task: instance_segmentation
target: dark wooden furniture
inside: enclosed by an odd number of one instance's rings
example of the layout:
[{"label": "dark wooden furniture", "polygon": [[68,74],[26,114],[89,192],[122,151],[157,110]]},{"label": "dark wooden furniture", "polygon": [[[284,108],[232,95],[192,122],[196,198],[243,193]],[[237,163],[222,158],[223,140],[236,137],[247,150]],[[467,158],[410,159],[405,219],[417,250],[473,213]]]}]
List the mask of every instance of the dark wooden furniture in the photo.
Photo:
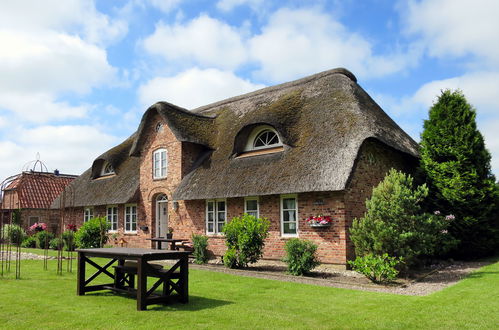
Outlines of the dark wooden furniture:
[{"label": "dark wooden furniture", "polygon": [[[137,310],[146,310],[148,305],[168,302],[172,293],[177,292],[180,302],[188,303],[188,252],[167,250],[158,250],[135,248],[96,248],[94,249],[78,249],[77,294],[82,296],[87,292],[102,290],[111,290],[136,294],[137,301]],[[148,263],[155,260],[178,260],[170,269],[159,269]],[[105,284],[90,285],[92,281],[102,274],[106,275],[111,278],[112,282]],[[85,274],[87,263],[98,271],[87,279]],[[90,259],[91,257],[112,259],[102,266]],[[147,287],[147,277],[153,277],[158,279],[148,291]],[[125,260],[131,260],[136,261],[136,267],[125,267]],[[163,294],[156,294],[155,290],[163,283]],[[111,273],[108,268],[116,263],[115,274]],[[135,276],[137,276],[137,287],[135,290]]]},{"label": "dark wooden furniture", "polygon": [[185,241],[189,241],[186,239],[172,239],[159,237],[156,237],[152,238],[146,238],[146,240],[149,240],[153,242],[156,242],[157,248],[159,250],[161,250],[162,244],[164,242],[170,243],[170,250],[178,250],[176,243]]}]

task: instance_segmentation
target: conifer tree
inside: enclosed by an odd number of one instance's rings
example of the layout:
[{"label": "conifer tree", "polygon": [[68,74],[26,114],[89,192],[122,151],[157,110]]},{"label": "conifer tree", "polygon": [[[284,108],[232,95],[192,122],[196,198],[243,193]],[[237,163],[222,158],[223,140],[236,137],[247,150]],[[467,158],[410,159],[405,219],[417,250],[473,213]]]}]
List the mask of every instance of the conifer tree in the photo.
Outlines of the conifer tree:
[{"label": "conifer tree", "polygon": [[421,137],[421,168],[426,177],[426,182],[430,190],[430,203],[432,208],[446,214],[454,214],[456,219],[450,229],[453,236],[461,241],[454,254],[463,257],[474,257],[491,253],[497,246],[497,236],[498,219],[496,215],[497,209],[498,191],[490,166],[491,156],[485,146],[483,137],[477,128],[475,119],[477,114],[474,109],[467,101],[461,91],[444,90],[429,111],[429,119],[424,121],[424,130]]}]

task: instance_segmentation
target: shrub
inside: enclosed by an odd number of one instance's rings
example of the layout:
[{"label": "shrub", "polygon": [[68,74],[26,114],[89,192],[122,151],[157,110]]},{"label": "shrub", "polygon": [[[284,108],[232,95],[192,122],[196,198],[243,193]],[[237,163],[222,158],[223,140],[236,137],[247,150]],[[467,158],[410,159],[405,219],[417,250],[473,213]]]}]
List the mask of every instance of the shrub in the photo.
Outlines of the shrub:
[{"label": "shrub", "polygon": [[293,275],[300,276],[308,273],[314,268],[321,264],[320,263],[317,258],[315,254],[317,249],[317,245],[310,241],[305,240],[301,240],[297,238],[293,238],[285,243],[286,257],[282,260],[287,263],[288,267],[288,272]]},{"label": "shrub", "polygon": [[80,248],[99,248],[104,246],[108,239],[106,233],[110,226],[105,217],[97,217],[91,219],[83,224],[80,228],[75,235],[75,239],[76,245]]},{"label": "shrub", "polygon": [[17,246],[21,244],[24,239],[26,235],[25,231],[18,225],[14,224],[7,224],[3,226],[2,231],[2,237],[11,244],[13,244]]},{"label": "shrub", "polygon": [[76,247],[75,240],[75,233],[74,231],[70,229],[71,230],[67,230],[62,233],[62,238],[64,245],[65,250],[68,251],[74,251],[75,247]]},{"label": "shrub", "polygon": [[354,219],[350,232],[352,240],[355,246],[356,255],[361,257],[369,254],[378,255],[387,254],[394,257],[401,257],[408,266],[412,264],[422,255],[430,256],[437,253],[442,253],[454,246],[456,242],[447,231],[447,227],[454,220],[452,216],[443,217],[443,215],[423,213],[420,203],[428,196],[428,190],[424,184],[413,189],[413,180],[411,176],[392,169],[380,184],[374,188],[371,197],[366,203],[367,211],[362,219]]},{"label": "shrub", "polygon": [[[268,231],[270,224],[268,220],[245,214],[243,216],[234,218],[227,224],[223,227],[223,231],[228,249],[226,254],[224,257],[224,264],[231,268],[236,268],[245,267],[250,263],[255,263],[263,255],[264,240],[268,235]],[[225,261],[226,257],[232,260],[227,263]]]},{"label": "shrub", "polygon": [[56,238],[58,237],[51,239],[49,245],[50,249],[57,250],[59,250],[59,248],[62,248],[63,244],[63,240],[60,238]]},{"label": "shrub", "polygon": [[54,238],[54,234],[45,230],[41,231],[39,231],[35,236],[34,234],[36,241],[36,247],[42,249],[49,248],[50,241]]},{"label": "shrub", "polygon": [[21,244],[21,247],[26,248],[35,248],[36,246],[36,239],[34,235],[30,235],[32,236],[26,236]]},{"label": "shrub", "polygon": [[201,235],[197,235],[193,234],[192,237],[194,251],[193,252],[194,258],[194,262],[198,264],[203,264],[207,262],[208,260],[208,252],[207,248],[208,244],[208,237]]},{"label": "shrub", "polygon": [[378,283],[384,283],[392,281],[396,278],[399,272],[396,268],[403,260],[399,258],[391,257],[386,253],[382,255],[375,255],[369,254],[361,257],[357,257],[354,261],[347,261],[354,270],[364,275],[373,282]]}]

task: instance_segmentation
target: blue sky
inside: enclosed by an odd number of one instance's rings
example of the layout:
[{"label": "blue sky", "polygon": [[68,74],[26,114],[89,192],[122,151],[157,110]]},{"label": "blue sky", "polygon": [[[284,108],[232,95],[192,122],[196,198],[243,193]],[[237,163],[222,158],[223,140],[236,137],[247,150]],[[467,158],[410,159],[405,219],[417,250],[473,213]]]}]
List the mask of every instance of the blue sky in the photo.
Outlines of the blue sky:
[{"label": "blue sky", "polygon": [[345,67],[356,75],[359,83],[405,131],[418,141],[429,107],[443,88],[461,89],[477,110],[478,125],[493,156],[492,162],[494,174],[499,175],[499,44],[496,39],[499,28],[499,2],[494,0],[456,0],[390,1],[386,0],[302,1],[226,0],[211,1],[165,0],[94,1],[90,0],[4,0],[0,7],[0,177],[16,174],[39,153],[49,170],[57,168],[65,173],[79,174],[91,165],[94,158],[130,135],[136,130],[143,112],[156,101],[164,100],[189,109],[229,97],[337,67]]}]

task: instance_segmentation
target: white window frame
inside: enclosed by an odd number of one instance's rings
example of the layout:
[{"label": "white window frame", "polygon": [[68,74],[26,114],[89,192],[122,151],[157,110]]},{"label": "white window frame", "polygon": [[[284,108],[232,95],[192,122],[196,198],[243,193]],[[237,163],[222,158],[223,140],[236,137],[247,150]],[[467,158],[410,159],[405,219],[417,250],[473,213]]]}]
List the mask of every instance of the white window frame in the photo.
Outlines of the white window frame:
[{"label": "white window frame", "polygon": [[[106,210],[106,217],[107,221],[110,225],[109,233],[110,232],[117,232],[118,228],[118,206],[116,205],[107,205]],[[111,209],[111,214],[110,212]]]},{"label": "white window frame", "polygon": [[85,207],[84,210],[83,222],[85,223],[89,221],[90,219],[94,218],[94,214],[93,211],[94,211],[93,207]]},{"label": "white window frame", "polygon": [[[154,151],[153,154],[152,165],[153,179],[160,179],[165,178],[167,177],[168,167],[168,153],[167,149],[163,148]],[[164,154],[164,159],[163,157]]]},{"label": "white window frame", "polygon": [[[282,140],[276,129],[269,125],[262,125],[257,127],[250,133],[244,151],[250,151],[259,150],[270,149],[282,146]],[[267,131],[268,130],[273,132],[277,135],[278,139],[278,143],[266,146],[255,147],[254,144],[256,139],[263,131]]]},{"label": "white window frame", "polygon": [[250,201],[256,201],[257,208],[256,209],[256,218],[258,218],[260,217],[259,210],[259,198],[257,197],[245,197],[244,202],[244,212],[248,214],[250,214],[247,212],[254,212],[254,210],[248,210],[247,207],[247,202]]},{"label": "white window frame", "polygon": [[101,173],[101,176],[103,176],[115,174],[114,168],[111,163],[110,163],[106,161],[103,165]]},{"label": "white window frame", "polygon": [[[124,227],[124,232],[127,233],[137,233],[137,219],[138,215],[137,204],[125,204],[125,210],[124,212],[125,216]],[[134,222],[135,224],[135,230],[132,230],[133,226]],[[135,207],[135,213],[131,212]]]},{"label": "white window frame", "polygon": [[[206,215],[205,220],[205,229],[207,234],[210,235],[221,235],[223,234],[218,228],[222,221],[220,221],[218,215],[223,212],[224,216],[224,219],[223,224],[227,224],[227,203],[226,199],[213,199],[209,200],[206,200],[206,206],[205,210]],[[213,231],[209,231],[208,221],[209,215],[209,213],[213,213]],[[220,202],[224,202],[225,204],[224,211],[219,211],[218,204]],[[213,211],[208,211],[208,205],[212,202],[213,204]]]},{"label": "white window frame", "polygon": [[[280,222],[281,228],[281,236],[284,237],[298,237],[299,228],[299,224],[298,203],[298,198],[297,194],[287,194],[285,195],[281,195],[280,198],[280,214],[281,218]],[[284,199],[289,199],[291,198],[295,199],[295,217],[296,233],[292,234],[286,233],[284,233],[284,211],[288,211],[293,209],[284,209]]]}]

